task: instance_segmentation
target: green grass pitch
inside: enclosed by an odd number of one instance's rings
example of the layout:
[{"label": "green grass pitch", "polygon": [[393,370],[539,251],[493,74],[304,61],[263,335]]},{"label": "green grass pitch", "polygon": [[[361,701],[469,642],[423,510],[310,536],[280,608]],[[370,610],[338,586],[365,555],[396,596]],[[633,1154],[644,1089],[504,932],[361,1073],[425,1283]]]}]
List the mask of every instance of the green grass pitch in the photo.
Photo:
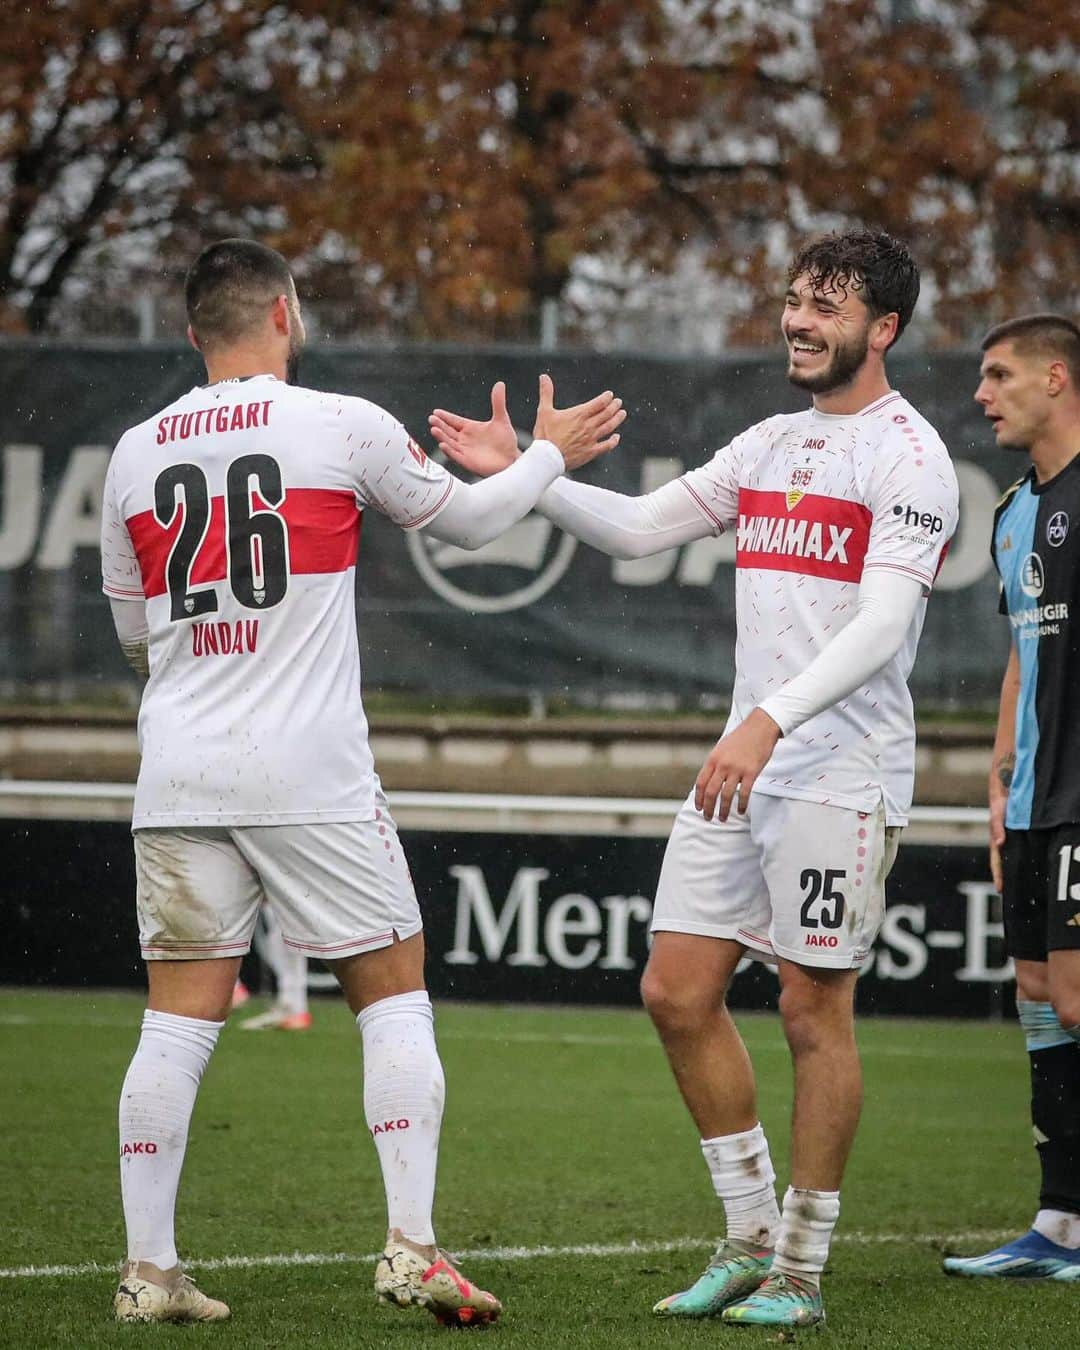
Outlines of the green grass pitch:
[{"label": "green grass pitch", "polygon": [[[180,1248],[203,1287],[233,1305],[229,1324],[193,1328],[116,1326],[110,1319],[115,1265],[122,1253],[115,1131],[116,1097],[137,1033],[142,1000],[127,994],[34,992],[0,990],[0,1125],[0,1347],[156,1347],[413,1347],[471,1334],[503,1348],[742,1346],[775,1344],[776,1333],[703,1324],[671,1324],[651,1318],[651,1304],[698,1274],[721,1223],[693,1131],[643,1013],[627,1011],[441,1006],[436,1021],[449,1084],[436,1215],[440,1239],[451,1251],[471,1253],[462,1267],[505,1301],[504,1319],[487,1332],[443,1332],[425,1313],[377,1307],[371,1290],[372,1254],[382,1243],[384,1215],[375,1154],[362,1121],[359,1038],[343,1004],[320,1000],[309,1034],[225,1032],[206,1076],[194,1120],[179,1208]],[[1034,1208],[1038,1174],[1027,1121],[1027,1070],[1017,1029],[977,1023],[863,1021],[866,1103],[825,1288],[828,1323],[798,1338],[823,1347],[985,1347],[1039,1350],[1080,1345],[1080,1287],[956,1281],[939,1274],[943,1249],[979,1250],[1026,1225]],[[786,1184],[790,1067],[777,1019],[744,1015],[739,1020],[757,1067],[761,1108],[782,1185]],[[617,1249],[609,1254],[567,1252],[593,1243]]]}]

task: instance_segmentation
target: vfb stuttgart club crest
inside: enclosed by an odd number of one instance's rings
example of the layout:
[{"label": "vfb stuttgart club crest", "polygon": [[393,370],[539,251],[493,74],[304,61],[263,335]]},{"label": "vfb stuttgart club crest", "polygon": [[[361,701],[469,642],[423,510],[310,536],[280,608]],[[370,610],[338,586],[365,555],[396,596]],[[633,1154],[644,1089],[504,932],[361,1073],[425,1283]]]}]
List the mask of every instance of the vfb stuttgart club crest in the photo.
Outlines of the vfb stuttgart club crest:
[{"label": "vfb stuttgart club crest", "polygon": [[414,564],[431,589],[457,608],[476,613],[499,613],[525,607],[547,593],[565,573],[576,550],[577,539],[560,531],[538,514],[531,514],[497,539],[472,552],[425,536],[422,531],[408,532],[405,540]]},{"label": "vfb stuttgart club crest", "polygon": [[786,503],[788,510],[793,510],[809,489],[814,476],[814,468],[802,466],[792,469],[785,495]]}]

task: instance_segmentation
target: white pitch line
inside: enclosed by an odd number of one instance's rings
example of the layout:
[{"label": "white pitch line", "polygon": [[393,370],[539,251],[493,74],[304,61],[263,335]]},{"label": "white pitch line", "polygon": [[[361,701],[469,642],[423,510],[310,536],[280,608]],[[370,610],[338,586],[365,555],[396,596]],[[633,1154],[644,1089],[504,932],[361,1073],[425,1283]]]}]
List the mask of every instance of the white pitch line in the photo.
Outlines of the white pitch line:
[{"label": "white pitch line", "polygon": [[[662,1254],[713,1246],[713,1239],[684,1237],[670,1240],[619,1244],[583,1244],[566,1246],[496,1247],[469,1249],[453,1253],[454,1259],[464,1261],[492,1260],[513,1261],[555,1257],[607,1257]],[[230,1256],[188,1261],[187,1268],[198,1271],[375,1263],[381,1253],[307,1253],[296,1252],[254,1256]],[[847,1245],[903,1245],[922,1246],[987,1243],[1008,1235],[1013,1230],[986,1230],[952,1234],[840,1233],[833,1238],[834,1242]],[[1,1279],[43,1278],[64,1278],[117,1273],[120,1265],[90,1262],[76,1265],[33,1265],[0,1269]]]},{"label": "white pitch line", "polygon": [[[473,1041],[497,1044],[533,1044],[632,1048],[638,1050],[660,1050],[660,1043],[652,1036],[633,1037],[615,1034],[546,1032],[498,1032],[449,1029],[436,1032],[439,1041]],[[119,1031],[129,1030],[138,1023],[87,1015],[67,1018],[54,1015],[35,1017],[29,1015],[0,1013],[0,1026],[73,1026],[112,1029]],[[859,1052],[864,1059],[883,1057],[941,1060],[941,1048],[904,1046],[863,1046]],[[1016,1058],[1018,1039],[992,1048],[950,1048],[950,1058],[983,1061]],[[753,1045],[753,1053],[787,1053],[787,1045],[781,1041]],[[336,1034],[337,1028],[318,1028]]]}]

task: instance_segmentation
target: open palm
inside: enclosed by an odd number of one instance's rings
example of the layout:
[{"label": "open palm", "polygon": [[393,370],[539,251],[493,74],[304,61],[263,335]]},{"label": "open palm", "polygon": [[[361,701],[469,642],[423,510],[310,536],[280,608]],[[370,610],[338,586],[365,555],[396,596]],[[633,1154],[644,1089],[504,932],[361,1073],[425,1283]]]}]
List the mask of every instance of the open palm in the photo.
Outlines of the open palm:
[{"label": "open palm", "polygon": [[492,417],[486,421],[473,420],[443,409],[435,409],[429,417],[431,433],[442,451],[465,470],[483,477],[489,476],[503,469],[519,456],[517,437],[506,406],[506,385],[500,380],[491,389]]}]

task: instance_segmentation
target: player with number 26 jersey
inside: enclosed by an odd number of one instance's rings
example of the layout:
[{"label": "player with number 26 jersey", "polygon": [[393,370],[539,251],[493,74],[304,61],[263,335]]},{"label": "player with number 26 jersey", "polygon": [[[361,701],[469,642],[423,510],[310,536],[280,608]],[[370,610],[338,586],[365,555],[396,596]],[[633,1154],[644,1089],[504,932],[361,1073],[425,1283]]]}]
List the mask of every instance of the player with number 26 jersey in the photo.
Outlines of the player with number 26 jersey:
[{"label": "player with number 26 jersey", "polygon": [[102,553],[105,593],[116,598],[146,599],[150,674],[138,719],[142,755],[133,826],[238,825],[371,820],[375,812],[375,773],[361,704],[354,584],[364,510],[373,505],[406,530],[428,525],[448,502],[455,480],[421,450],[395,418],[365,399],[320,393],[266,375],[194,389],[122,437],[110,463],[105,492]]},{"label": "player with number 26 jersey", "polygon": [[305,333],[295,282],[284,257],[254,240],[226,239],[201,251],[184,284],[189,339],[205,360],[207,381],[122,436],[107,472],[102,515],[103,586],[123,652],[146,684],[138,717],[141,760],[133,820],[137,916],[149,987],[142,1032],[119,1096],[120,1175],[128,1248],[113,1306],[119,1321],[224,1321],[230,1307],[200,1291],[180,1265],[175,1236],[176,1198],[197,1090],[231,1006],[236,979],[264,903],[277,919],[286,948],[324,960],[341,986],[363,1042],[363,1101],[386,1195],[386,1243],[373,1275],[378,1300],[398,1307],[421,1306],[446,1325],[481,1325],[500,1316],[500,1301],[465,1278],[437,1247],[432,1214],[445,1088],[425,985],[422,917],[403,849],[374,768],[362,702],[354,584],[363,516],[371,506],[400,526],[466,549],[479,549],[525,516],[554,478],[614,446],[624,413],[611,390],[572,408],[556,409],[551,377],[540,376],[535,439],[512,468],[483,484],[467,484],[431,462],[392,415],[364,399],[318,392],[295,384]]}]

